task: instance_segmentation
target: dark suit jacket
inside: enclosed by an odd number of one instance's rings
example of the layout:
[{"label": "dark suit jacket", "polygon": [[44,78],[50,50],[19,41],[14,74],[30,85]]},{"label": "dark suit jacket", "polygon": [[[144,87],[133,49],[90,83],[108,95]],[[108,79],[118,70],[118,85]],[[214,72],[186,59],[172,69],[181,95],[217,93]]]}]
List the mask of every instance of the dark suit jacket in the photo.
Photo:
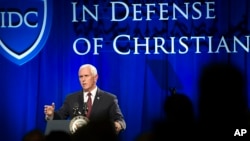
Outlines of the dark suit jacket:
[{"label": "dark suit jacket", "polygon": [[[118,121],[121,125],[124,130],[126,128],[126,124],[122,113],[118,104],[118,101],[116,96],[115,95],[108,92],[102,90],[98,88],[97,91],[92,107],[92,110],[90,115],[89,120],[110,119],[112,121]],[[63,104],[58,111],[56,111],[54,115],[54,119],[71,119],[75,116],[74,114],[74,110],[72,110],[76,107],[79,107],[79,109],[83,114],[84,99],[83,94],[83,90],[79,91],[71,94],[67,96]]]}]

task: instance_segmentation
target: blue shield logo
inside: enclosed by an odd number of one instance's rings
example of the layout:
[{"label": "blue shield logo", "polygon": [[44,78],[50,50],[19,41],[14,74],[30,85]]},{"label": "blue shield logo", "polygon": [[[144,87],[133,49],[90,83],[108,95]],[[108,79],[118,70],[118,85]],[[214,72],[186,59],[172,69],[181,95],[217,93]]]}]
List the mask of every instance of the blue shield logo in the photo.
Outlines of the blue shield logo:
[{"label": "blue shield logo", "polygon": [[52,16],[52,0],[21,0],[23,1],[17,0],[0,0],[0,53],[4,56],[9,60],[15,63],[15,64],[22,65],[29,61],[33,58],[38,54],[45,44],[49,35],[51,26]]}]

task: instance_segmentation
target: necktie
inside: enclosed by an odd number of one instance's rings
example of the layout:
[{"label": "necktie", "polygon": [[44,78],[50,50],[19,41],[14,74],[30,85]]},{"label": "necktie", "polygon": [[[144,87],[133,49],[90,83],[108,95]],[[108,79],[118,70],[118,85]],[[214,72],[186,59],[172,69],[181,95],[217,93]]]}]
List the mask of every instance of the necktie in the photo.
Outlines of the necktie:
[{"label": "necktie", "polygon": [[87,114],[87,118],[89,118],[91,112],[92,106],[92,102],[91,93],[86,94],[88,95],[87,106],[88,109]]}]

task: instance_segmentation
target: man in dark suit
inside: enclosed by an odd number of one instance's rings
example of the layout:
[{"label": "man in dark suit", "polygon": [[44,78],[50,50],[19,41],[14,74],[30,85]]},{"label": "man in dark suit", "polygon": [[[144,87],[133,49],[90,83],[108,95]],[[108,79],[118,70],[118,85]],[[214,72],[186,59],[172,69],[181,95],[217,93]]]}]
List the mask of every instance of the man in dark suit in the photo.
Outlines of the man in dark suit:
[{"label": "man in dark suit", "polygon": [[[91,121],[107,119],[114,122],[114,126],[116,131],[116,133],[118,133],[126,128],[126,124],[122,113],[119,107],[117,98],[115,95],[108,92],[104,91],[97,87],[96,83],[98,79],[98,75],[97,70],[93,65],[89,64],[83,64],[79,69],[78,76],[79,74],[79,80],[81,85],[83,89],[77,92],[71,94],[67,96],[63,104],[60,108],[59,110],[55,111],[55,104],[49,105],[45,105],[44,107],[44,111],[46,118],[46,120],[65,119],[72,119],[77,115],[81,114],[85,116]],[[87,108],[88,110],[84,108],[86,104],[90,98],[92,99],[93,100],[89,103],[92,103],[92,107]],[[89,99],[89,95],[88,97],[89,92],[91,95]]]}]

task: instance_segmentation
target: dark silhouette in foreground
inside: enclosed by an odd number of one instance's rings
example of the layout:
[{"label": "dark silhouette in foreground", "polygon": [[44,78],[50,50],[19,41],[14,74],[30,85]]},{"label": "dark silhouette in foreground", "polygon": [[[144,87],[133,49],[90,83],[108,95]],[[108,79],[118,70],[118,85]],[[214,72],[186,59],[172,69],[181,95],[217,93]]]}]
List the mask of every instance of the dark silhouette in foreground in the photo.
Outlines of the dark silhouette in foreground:
[{"label": "dark silhouette in foreground", "polygon": [[154,127],[150,133],[144,133],[140,135],[136,138],[136,141],[152,141],[173,140],[177,140],[185,138],[185,140],[189,139],[193,139],[195,130],[195,122],[194,115],[193,106],[190,100],[186,95],[180,93],[176,93],[172,95],[167,97],[163,108],[165,112],[166,116],[166,118],[162,121],[161,121],[154,123]]},{"label": "dark silhouette in foreground", "polygon": [[225,137],[233,137],[236,129],[248,128],[248,113],[246,91],[246,82],[244,77],[240,70],[234,66],[229,64],[223,64],[220,63],[216,64],[212,64],[205,67],[201,74],[199,82],[199,95],[200,93],[199,101],[199,110],[198,133],[201,139],[210,138]]},{"label": "dark silhouette in foreground", "polygon": [[47,135],[45,137],[45,141],[71,141],[71,134],[68,133],[64,131],[58,131],[60,130],[56,131],[52,131]]},{"label": "dark silhouette in foreground", "polygon": [[98,120],[94,120],[90,121],[87,125],[83,126],[78,129],[77,130],[72,136],[72,141],[80,141],[84,140],[89,141],[118,141],[118,135],[116,132],[115,128],[114,123],[107,119],[102,119]]},{"label": "dark silhouette in foreground", "polygon": [[45,137],[42,131],[38,129],[34,129],[30,131],[23,136],[22,141],[45,141]]}]

